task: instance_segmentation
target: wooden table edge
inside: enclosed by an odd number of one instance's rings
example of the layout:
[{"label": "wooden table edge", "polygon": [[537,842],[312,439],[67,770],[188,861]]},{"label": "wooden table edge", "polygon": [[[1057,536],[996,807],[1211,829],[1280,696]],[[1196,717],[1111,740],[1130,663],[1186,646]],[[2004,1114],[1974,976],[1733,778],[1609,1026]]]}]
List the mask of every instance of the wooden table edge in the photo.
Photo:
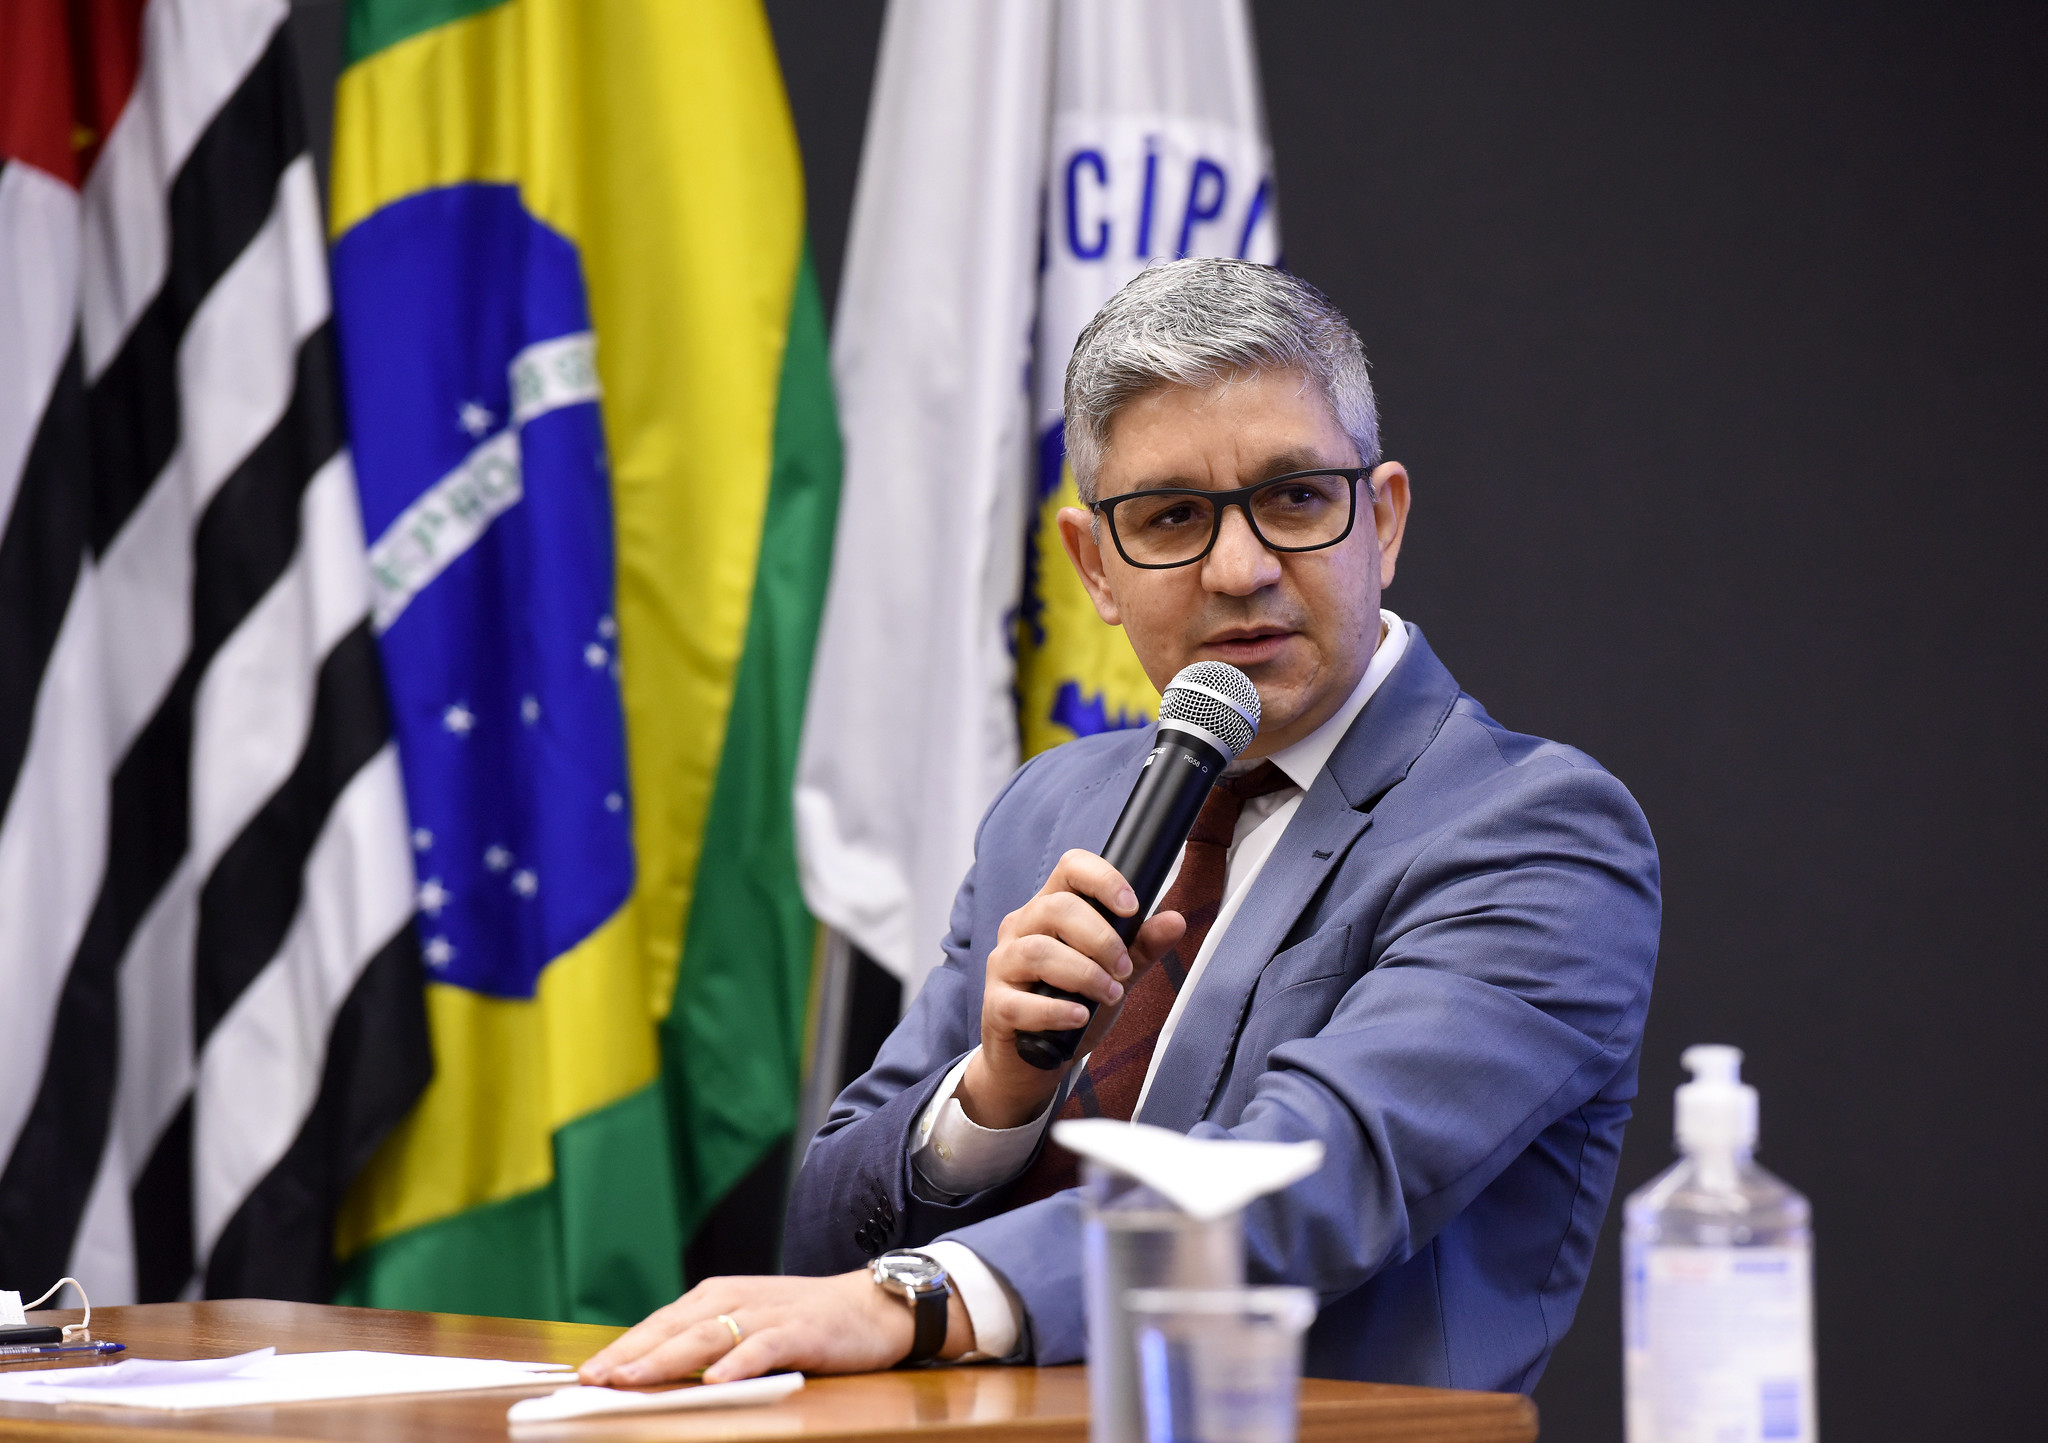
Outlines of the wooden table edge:
[{"label": "wooden table edge", "polygon": [[[274,1339],[282,1351],[358,1347],[572,1361],[560,1353],[594,1348],[621,1330],[611,1326],[244,1300],[213,1303],[145,1305],[95,1310],[95,1335],[115,1338],[123,1331],[150,1355],[224,1356]],[[1533,1401],[1521,1394],[1432,1389],[1305,1378],[1298,1427],[1301,1443],[1329,1443],[1369,1436],[1376,1443],[1527,1443],[1537,1437],[1538,1417]],[[0,1412],[0,1436],[58,1443],[131,1443],[150,1437],[186,1443],[248,1443],[257,1439],[334,1443],[333,1409],[352,1405],[329,1401],[271,1406],[262,1430],[217,1426],[213,1419],[162,1413],[113,1418],[102,1409],[87,1417]],[[882,1438],[915,1438],[920,1443],[1064,1443],[1086,1435],[1085,1392],[1078,1410],[1067,1404],[1079,1367],[1016,1370],[1039,1380],[1025,1385],[1053,1410],[999,1421],[985,1417],[935,1417],[906,1428],[900,1421],[812,1420],[803,1431],[758,1434],[759,1439],[800,1438],[807,1443],[869,1443]],[[719,1415],[709,1412],[631,1415],[611,1430],[594,1423],[484,1430],[494,1436],[543,1443],[594,1443],[618,1430],[643,1438],[665,1418],[679,1420],[674,1437],[703,1436]],[[513,1401],[561,1386],[551,1381],[528,1387],[365,1399],[364,1429],[349,1436],[376,1436],[378,1422],[401,1425],[391,1410],[469,1400],[500,1418]],[[982,1369],[962,1368],[899,1376],[908,1388],[954,1390]],[[76,1310],[38,1313],[37,1321],[76,1322]],[[840,1379],[819,1376],[810,1385],[822,1392],[837,1392]],[[844,1383],[871,1382],[886,1375],[851,1375]]]}]

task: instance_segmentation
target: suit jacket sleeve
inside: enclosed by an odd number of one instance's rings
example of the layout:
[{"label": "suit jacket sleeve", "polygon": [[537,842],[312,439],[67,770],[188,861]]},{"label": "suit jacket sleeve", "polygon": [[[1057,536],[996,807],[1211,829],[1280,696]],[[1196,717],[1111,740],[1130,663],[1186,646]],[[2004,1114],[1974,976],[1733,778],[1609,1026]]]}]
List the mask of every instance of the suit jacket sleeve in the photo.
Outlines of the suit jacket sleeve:
[{"label": "suit jacket sleeve", "polygon": [[976,838],[977,859],[958,892],[943,947],[945,960],[929,974],[909,1011],[884,1044],[873,1067],[837,1097],[828,1118],[808,1148],[793,1190],[785,1223],[784,1270],[792,1274],[827,1275],[856,1268],[884,1250],[927,1243],[953,1227],[985,1217],[1002,1205],[1002,1185],[959,1198],[936,1194],[917,1177],[910,1163],[912,1133],[923,1111],[953,1065],[979,1044],[983,967],[989,939],[977,950],[974,937],[981,834],[1038,762],[1021,767],[985,814]]},{"label": "suit jacket sleeve", "polygon": [[[1549,1125],[1582,1107],[1632,1059],[1647,1006],[1660,920],[1656,853],[1645,819],[1618,780],[1559,747],[1518,767],[1480,805],[1460,807],[1420,845],[1392,891],[1326,906],[1316,932],[1269,963],[1235,1038],[1217,1038],[1241,1069],[1246,1047],[1271,1047],[1230,1127],[1200,1121],[1192,1134],[1276,1140],[1321,1139],[1328,1157],[1320,1173],[1249,1208],[1245,1221],[1251,1279],[1306,1284],[1330,1301],[1418,1252]],[[1007,1213],[955,1222],[951,1233],[1003,1275],[1024,1301],[1035,1362],[1067,1362],[1083,1355],[1079,1196],[1071,1191]],[[1308,988],[1337,987],[1338,1001],[1301,1009]],[[1288,1032],[1291,1014],[1321,1018],[1311,1032]],[[1306,953],[1306,967],[1283,967],[1293,953]]]}]

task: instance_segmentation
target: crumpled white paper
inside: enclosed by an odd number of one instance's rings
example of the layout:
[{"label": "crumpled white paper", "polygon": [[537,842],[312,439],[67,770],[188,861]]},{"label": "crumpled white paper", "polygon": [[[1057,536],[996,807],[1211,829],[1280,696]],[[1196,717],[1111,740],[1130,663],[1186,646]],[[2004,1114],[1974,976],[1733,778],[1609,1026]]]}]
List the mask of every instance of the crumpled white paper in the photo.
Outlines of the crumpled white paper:
[{"label": "crumpled white paper", "polygon": [[1053,1124],[1053,1140],[1075,1153],[1114,1169],[1161,1193],[1191,1217],[1207,1221],[1225,1216],[1320,1169],[1325,1151],[1319,1140],[1283,1143],[1225,1138],[1197,1138],[1156,1126],[1097,1117],[1061,1120]]}]

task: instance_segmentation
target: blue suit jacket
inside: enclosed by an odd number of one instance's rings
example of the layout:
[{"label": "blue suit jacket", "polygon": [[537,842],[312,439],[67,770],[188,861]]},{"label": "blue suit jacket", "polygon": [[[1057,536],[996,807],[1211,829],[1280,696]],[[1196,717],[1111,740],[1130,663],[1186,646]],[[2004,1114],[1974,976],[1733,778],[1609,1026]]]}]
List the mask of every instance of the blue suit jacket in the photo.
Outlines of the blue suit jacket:
[{"label": "blue suit jacket", "polygon": [[[1313,784],[1209,962],[1157,1071],[1139,1120],[1201,1135],[1325,1142],[1323,1170],[1246,1212],[1249,1276],[1312,1286],[1323,1300],[1306,1359],[1310,1375],[1480,1389],[1529,1390],[1573,1318],[1615,1174],[1651,987],[1660,923],[1658,860],[1647,823],[1623,785],[1580,751],[1505,730],[1457,685],[1412,626],[1408,652],[1361,713]],[[986,814],[937,968],[867,1074],[844,1091],[807,1153],[787,1215],[785,1265],[797,1274],[847,1271],[880,1250],[952,1238],[970,1247],[1013,1286],[1026,1308],[1026,1356],[1039,1363],[1073,1362],[1084,1354],[1079,1200],[1074,1190],[1010,1210],[1002,1187],[951,1199],[912,1179],[908,1137],[949,1067],[978,1043],[984,964],[1002,918],[1034,895],[1066,848],[1101,848],[1150,746],[1149,731],[1092,736],[1041,755],[1021,769]]]}]

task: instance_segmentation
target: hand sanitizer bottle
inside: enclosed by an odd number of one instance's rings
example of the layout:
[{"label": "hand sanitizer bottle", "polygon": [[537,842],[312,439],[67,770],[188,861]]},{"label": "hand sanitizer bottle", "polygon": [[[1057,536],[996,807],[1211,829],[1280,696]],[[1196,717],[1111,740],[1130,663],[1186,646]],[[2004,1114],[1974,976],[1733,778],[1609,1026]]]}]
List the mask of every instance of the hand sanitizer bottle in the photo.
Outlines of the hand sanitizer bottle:
[{"label": "hand sanitizer bottle", "polygon": [[1740,1081],[1741,1052],[1733,1047],[1704,1045],[1688,1048],[1680,1059],[1694,1079],[1676,1090],[1676,1131],[1681,1160],[1626,1200],[1624,1216],[1624,1335],[1627,1440],[1633,1443],[1811,1443],[1817,1438],[1812,1335],[1810,1206],[1805,1198],[1752,1161],[1757,1134],[1757,1092]]}]

